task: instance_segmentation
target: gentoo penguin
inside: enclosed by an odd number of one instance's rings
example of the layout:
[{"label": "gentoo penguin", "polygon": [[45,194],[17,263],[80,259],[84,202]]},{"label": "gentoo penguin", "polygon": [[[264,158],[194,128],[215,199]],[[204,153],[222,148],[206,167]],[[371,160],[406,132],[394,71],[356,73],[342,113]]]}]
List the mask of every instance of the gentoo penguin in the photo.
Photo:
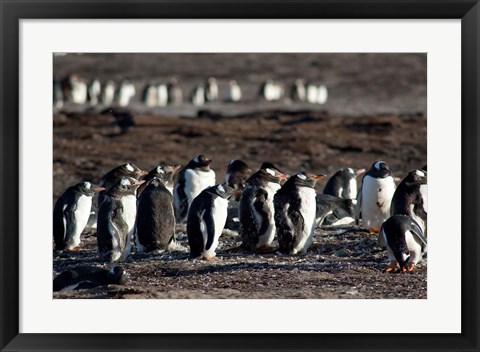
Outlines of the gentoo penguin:
[{"label": "gentoo penguin", "polygon": [[361,211],[363,226],[368,229],[371,234],[375,234],[379,233],[382,223],[390,217],[390,210],[391,202],[395,189],[395,183],[393,175],[386,162],[381,161],[377,161],[371,165],[370,169],[364,176],[359,194],[358,205],[357,209]]},{"label": "gentoo penguin", "polygon": [[289,176],[280,171],[271,163],[265,162],[258,171],[248,178],[245,189],[240,199],[239,205],[240,233],[243,242],[242,246],[247,249],[253,251],[267,251],[272,249],[271,245],[273,241],[276,229],[274,218],[274,208],[273,199],[275,194],[281,187],[280,182]]},{"label": "gentoo penguin", "polygon": [[203,258],[207,260],[216,260],[216,249],[218,245],[219,239],[227,219],[228,199],[231,195],[234,189],[224,184],[220,184],[203,190],[193,201],[188,212],[187,227],[187,232],[190,249],[190,259],[194,259]]},{"label": "gentoo penguin", "polygon": [[164,173],[159,173],[159,176],[151,179],[139,198],[137,204],[137,214],[135,228],[135,239],[136,247],[138,252],[160,252],[165,250],[172,251],[178,247],[174,238],[175,230],[175,219],[173,205],[173,176],[180,166],[163,166]]},{"label": "gentoo penguin", "polygon": [[427,241],[423,234],[422,230],[414,220],[408,216],[398,214],[392,216],[384,222],[381,228],[381,235],[386,243],[389,258],[390,262],[386,269],[387,273],[388,272],[397,270],[399,264],[401,272],[412,271],[414,267],[422,258],[422,253],[426,251]]},{"label": "gentoo penguin", "polygon": [[230,80],[226,91],[226,96],[225,100],[228,102],[238,102],[240,101],[242,97],[242,93],[241,89],[236,80]]},{"label": "gentoo penguin", "polygon": [[142,95],[142,100],[144,104],[148,107],[152,107],[157,106],[158,101],[157,103],[158,94],[156,85],[152,84],[147,84],[144,88]]},{"label": "gentoo penguin", "polygon": [[174,187],[173,178],[174,174],[178,171],[181,165],[164,165],[166,166],[159,165],[153,169],[146,175],[142,178],[145,182],[138,187],[137,194],[138,199],[145,188],[146,188],[151,180],[156,177],[164,181],[165,185],[173,196],[173,185]]},{"label": "gentoo penguin", "polygon": [[162,83],[157,85],[157,105],[162,107],[167,106],[168,102],[168,92],[167,85]]},{"label": "gentoo penguin", "polygon": [[89,83],[88,88],[88,100],[89,104],[95,106],[95,105],[99,104],[101,91],[101,84],[99,80],[98,79],[94,79]]},{"label": "gentoo penguin", "polygon": [[407,176],[402,181],[398,186],[393,196],[391,204],[391,215],[400,214],[409,216],[416,221],[422,230],[422,231],[426,235],[427,214],[428,201],[427,200],[427,172],[420,170],[414,170],[409,172]]},{"label": "gentoo penguin", "polygon": [[323,194],[327,194],[346,199],[357,199],[357,182],[356,178],[367,170],[363,169],[360,169],[355,172],[352,168],[344,168],[339,170],[329,179],[324,188]]},{"label": "gentoo penguin", "polygon": [[218,100],[219,96],[219,90],[217,82],[215,78],[213,77],[209,77],[205,85],[205,101],[210,102]]},{"label": "gentoo penguin", "polygon": [[317,206],[316,215],[316,222],[317,226],[338,226],[351,224],[355,222],[355,214],[356,200],[350,199],[345,199],[327,194],[317,194],[316,199]]},{"label": "gentoo penguin", "polygon": [[53,292],[86,289],[112,284],[119,285],[125,285],[128,279],[125,270],[122,268],[117,266],[110,269],[105,269],[92,266],[78,266],[73,269],[61,272],[53,281]]},{"label": "gentoo penguin", "polygon": [[267,101],[277,101],[281,99],[284,93],[284,89],[283,86],[278,83],[277,83],[270,79],[268,79],[261,85],[260,90],[260,96],[264,98]]},{"label": "gentoo penguin", "polygon": [[[142,170],[133,163],[128,163],[117,166],[105,174],[101,179],[100,186],[106,188],[107,190],[120,179],[124,177],[131,177],[136,179],[140,179],[143,175],[144,176],[148,174],[146,171]],[[99,193],[98,202],[99,207],[104,198],[104,191]]]},{"label": "gentoo penguin", "polygon": [[244,161],[236,159],[238,160],[230,160],[225,177],[225,183],[229,186],[237,190],[239,190],[238,195],[238,199],[234,199],[238,201],[241,194],[245,188],[246,183],[247,179],[252,175],[252,171]]},{"label": "gentoo penguin", "polygon": [[119,106],[124,107],[129,105],[132,99],[135,95],[136,94],[136,90],[134,84],[129,80],[123,80],[120,85],[118,89],[117,98],[117,102]]},{"label": "gentoo penguin", "polygon": [[98,187],[89,182],[85,181],[70,187],[59,197],[54,206],[53,219],[53,232],[56,250],[71,250],[76,248],[80,243],[80,236],[87,224],[90,215],[92,203],[92,198],[95,191],[105,190],[105,188]]},{"label": "gentoo penguin", "polygon": [[318,95],[318,88],[316,84],[309,82],[306,87],[306,100],[308,103],[315,104],[317,103]]},{"label": "gentoo penguin", "polygon": [[70,91],[68,96],[70,101],[75,104],[85,104],[87,101],[87,84],[85,80],[74,74],[69,77],[69,83]]},{"label": "gentoo penguin", "polygon": [[299,101],[301,102],[306,101],[306,92],[305,81],[302,79],[296,79],[291,89],[291,99],[294,101]]},{"label": "gentoo penguin", "polygon": [[104,84],[101,95],[101,103],[106,106],[110,106],[112,105],[114,101],[116,88],[116,84],[113,81],[109,80]]},{"label": "gentoo penguin", "polygon": [[123,177],[107,190],[103,201],[98,209],[97,224],[97,241],[100,259],[107,261],[111,261],[125,260],[131,252],[131,238],[133,233],[136,215],[136,189],[145,181],[139,181],[130,177]]},{"label": "gentoo penguin", "polygon": [[193,199],[203,190],[216,184],[215,172],[210,167],[212,160],[202,155],[198,155],[191,160],[180,172],[174,190],[174,205],[176,221],[182,224],[186,220],[189,207]]},{"label": "gentoo penguin", "polygon": [[179,86],[176,78],[171,78],[167,86],[168,98],[168,102],[169,104],[178,105],[182,103],[183,101],[183,94],[181,89]]},{"label": "gentoo penguin", "polygon": [[190,100],[193,105],[198,106],[202,106],[205,102],[205,90],[203,86],[201,85],[197,85],[199,86],[194,87],[190,95]]},{"label": "gentoo penguin", "polygon": [[289,254],[306,253],[313,241],[313,235],[316,225],[316,210],[315,187],[316,181],[325,177],[325,175],[314,175],[309,173],[301,172],[289,178],[281,188],[274,196],[275,215],[274,216],[279,245],[279,252]]},{"label": "gentoo penguin", "polygon": [[328,90],[326,86],[322,84],[320,84],[317,89],[317,99],[316,103],[322,105],[326,103],[328,99]]}]

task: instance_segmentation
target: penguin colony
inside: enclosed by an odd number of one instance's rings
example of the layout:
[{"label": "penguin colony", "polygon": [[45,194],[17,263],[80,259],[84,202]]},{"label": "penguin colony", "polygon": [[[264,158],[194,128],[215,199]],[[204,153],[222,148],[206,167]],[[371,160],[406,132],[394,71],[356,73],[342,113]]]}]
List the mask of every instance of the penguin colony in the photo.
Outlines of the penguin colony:
[{"label": "penguin colony", "polygon": [[[176,78],[172,78],[165,82],[151,82],[146,84],[141,91],[137,91],[134,81],[126,79],[116,83],[110,80],[103,82],[95,78],[88,81],[75,73],[61,79],[53,79],[53,104],[56,109],[61,109],[66,102],[82,105],[87,104],[91,106],[111,106],[116,105],[122,107],[129,106],[137,94],[142,103],[149,108],[158,107],[164,107],[168,105],[177,105],[187,102],[196,106],[201,106],[208,103],[224,100],[224,102],[237,103],[242,100],[242,89],[236,80],[229,80],[222,93],[220,86],[216,78],[210,76],[205,82],[195,85],[189,94],[185,96]],[[328,91],[326,85],[312,82],[299,78],[294,81],[289,88],[284,83],[268,79],[259,86],[258,99],[270,102],[285,100],[323,105],[328,101]]]},{"label": "penguin colony", "polygon": [[[265,162],[255,172],[242,160],[230,160],[222,183],[217,183],[216,173],[211,167],[213,160],[203,155],[196,155],[185,165],[158,165],[148,173],[132,163],[121,164],[106,173],[98,186],[86,181],[70,187],[58,198],[53,210],[53,235],[56,251],[74,251],[80,247],[80,235],[87,225],[91,211],[93,194],[98,191],[97,232],[98,252],[100,259],[109,262],[124,261],[133,251],[158,253],[185,249],[175,238],[175,225],[186,225],[190,259],[218,260],[216,252],[231,209],[235,209],[243,250],[253,253],[276,253],[280,255],[292,255],[306,253],[312,244],[315,227],[322,225],[336,226],[357,223],[373,235],[377,235],[379,244],[386,247],[389,261],[386,271],[411,272],[426,251],[427,201],[427,172],[426,167],[410,171],[397,187],[392,171],[385,161],[375,161],[368,170],[347,168],[339,170],[326,182],[323,193],[316,193],[315,184],[327,175],[304,172],[288,175],[271,162]],[[361,184],[357,193],[357,179],[363,174]],[[272,246],[275,237],[278,241],[279,247]],[[109,277],[119,278],[112,272]]]}]

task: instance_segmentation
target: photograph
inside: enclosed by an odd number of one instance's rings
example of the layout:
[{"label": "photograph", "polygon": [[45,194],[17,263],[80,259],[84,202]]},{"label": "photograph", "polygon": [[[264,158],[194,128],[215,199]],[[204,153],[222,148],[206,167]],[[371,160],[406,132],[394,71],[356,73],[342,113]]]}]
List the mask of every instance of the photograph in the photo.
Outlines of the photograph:
[{"label": "photograph", "polygon": [[53,129],[52,260],[53,299],[427,299],[427,76],[428,54],[424,52],[300,53],[173,53],[120,53],[54,52],[52,118]]}]

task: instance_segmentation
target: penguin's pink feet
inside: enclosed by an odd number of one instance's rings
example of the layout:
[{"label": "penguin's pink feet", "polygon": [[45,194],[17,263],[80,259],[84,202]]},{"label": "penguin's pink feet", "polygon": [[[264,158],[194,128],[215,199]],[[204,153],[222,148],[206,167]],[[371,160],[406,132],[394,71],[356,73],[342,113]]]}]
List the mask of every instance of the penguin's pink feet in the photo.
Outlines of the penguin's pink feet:
[{"label": "penguin's pink feet", "polygon": [[385,269],[386,272],[393,272],[397,270],[398,261],[394,260],[389,263],[389,264]]},{"label": "penguin's pink feet", "polygon": [[414,269],[415,265],[414,263],[408,263],[407,268],[408,271],[410,272]]},{"label": "penguin's pink feet", "polygon": [[374,228],[369,228],[369,230],[368,230],[370,235],[375,235],[379,233],[379,231],[378,231]]},{"label": "penguin's pink feet", "polygon": [[220,261],[221,259],[222,258],[214,257],[205,257],[203,258],[207,261]]},{"label": "penguin's pink feet", "polygon": [[74,252],[80,251],[80,247],[79,246],[75,247],[67,250]]}]

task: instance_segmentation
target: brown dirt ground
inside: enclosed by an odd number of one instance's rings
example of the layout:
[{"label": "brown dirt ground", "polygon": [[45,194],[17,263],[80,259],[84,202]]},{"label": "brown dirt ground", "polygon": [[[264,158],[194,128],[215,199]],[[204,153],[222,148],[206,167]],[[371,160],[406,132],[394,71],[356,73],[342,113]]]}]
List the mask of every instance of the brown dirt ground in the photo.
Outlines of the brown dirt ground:
[{"label": "brown dirt ground", "polygon": [[[123,134],[114,117],[100,114],[100,108],[88,109],[72,106],[54,114],[53,159],[53,201],[68,187],[84,178],[97,182],[103,174],[115,166],[130,161],[145,169],[151,169],[160,162],[185,164],[195,155],[203,153],[215,160],[212,167],[217,172],[217,182],[223,178],[228,161],[235,158],[245,160],[254,170],[266,159],[277,164],[289,174],[303,170],[331,174],[341,167],[368,168],[374,160],[382,159],[389,163],[396,176],[403,177],[410,170],[425,165],[427,158],[426,96],[423,84],[426,73],[423,56],[403,55],[385,58],[351,54],[336,60],[322,58],[314,62],[321,62],[339,96],[357,97],[364,113],[353,113],[348,109],[279,103],[270,104],[254,101],[234,106],[222,103],[206,105],[201,113],[186,104],[172,110],[146,110],[139,105],[130,107],[134,124]],[[427,298],[427,263],[426,258],[413,273],[405,274],[387,274],[382,271],[387,261],[386,251],[377,246],[376,239],[357,227],[347,227],[340,229],[317,229],[312,249],[304,256],[253,255],[233,249],[241,240],[233,234],[222,236],[217,254],[224,260],[218,262],[188,261],[186,234],[179,228],[177,234],[179,241],[186,247],[185,252],[145,255],[133,254],[123,265],[130,277],[128,285],[54,293],[55,298]],[[53,258],[53,275],[81,264],[110,266],[97,261],[95,230],[86,229],[80,251],[62,254]],[[57,75],[72,71],[72,62],[77,61],[77,73],[96,75],[101,58],[84,55],[55,58],[54,71]],[[294,78],[294,61],[271,56],[277,77]],[[246,92],[253,96],[254,83],[263,80],[265,67],[252,65],[252,72],[247,76],[252,88]],[[391,110],[376,107],[371,101],[382,95],[395,95]],[[223,64],[220,74],[212,68],[211,74],[226,78],[230,72],[243,72],[244,66],[231,63],[227,71]],[[186,67],[185,80],[205,79],[193,64]],[[148,69],[141,77],[139,65],[126,66],[125,71],[138,80],[148,78]],[[363,68],[373,66],[376,70],[368,80]],[[402,71],[401,79],[394,80],[396,71]],[[321,192],[325,183],[321,181],[316,189]],[[244,62],[257,63],[250,55]],[[370,97],[360,102],[363,93]],[[342,66],[337,61],[352,64]],[[111,67],[117,65],[117,56]]]}]

